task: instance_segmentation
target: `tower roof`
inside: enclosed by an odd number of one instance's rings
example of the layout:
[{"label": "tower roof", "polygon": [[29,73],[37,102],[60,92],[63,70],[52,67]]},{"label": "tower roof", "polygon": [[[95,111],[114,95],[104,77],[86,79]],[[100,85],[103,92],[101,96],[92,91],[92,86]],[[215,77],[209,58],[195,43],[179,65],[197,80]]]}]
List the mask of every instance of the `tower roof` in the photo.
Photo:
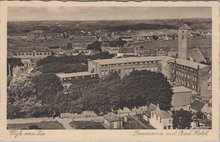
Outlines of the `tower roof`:
[{"label": "tower roof", "polygon": [[186,24],[183,25],[178,28],[181,30],[189,30],[193,29]]}]

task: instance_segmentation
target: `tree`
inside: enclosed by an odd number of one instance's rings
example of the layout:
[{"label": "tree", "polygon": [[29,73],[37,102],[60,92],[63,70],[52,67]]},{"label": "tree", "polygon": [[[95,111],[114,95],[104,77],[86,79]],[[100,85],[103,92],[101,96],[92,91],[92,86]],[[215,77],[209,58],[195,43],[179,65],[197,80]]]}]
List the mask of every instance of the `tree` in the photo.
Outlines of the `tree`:
[{"label": "tree", "polygon": [[159,39],[159,37],[155,35],[152,36],[152,37],[155,41]]},{"label": "tree", "polygon": [[96,41],[94,42],[93,43],[88,45],[87,48],[88,49],[90,50],[101,51],[101,43],[103,42]]},{"label": "tree", "polygon": [[[25,65],[22,63],[20,58],[14,58],[10,57],[12,58],[7,58],[7,75],[9,75],[9,64],[10,66],[10,70],[11,72],[13,68],[17,66],[21,66]],[[12,75],[11,73],[10,75]]]},{"label": "tree", "polygon": [[189,129],[191,127],[192,117],[192,112],[190,111],[188,111],[181,109],[178,111],[173,111],[173,125],[174,129]]},{"label": "tree", "polygon": [[163,74],[148,71],[144,71],[135,71],[129,76],[122,79],[115,74],[111,74],[116,77],[114,78],[105,80],[100,83],[100,82],[87,87],[86,89],[83,89],[81,97],[77,100],[79,104],[83,104],[83,110],[93,110],[98,113],[103,112],[108,112],[112,110],[112,109],[116,109],[126,107],[131,108],[141,106],[152,103],[160,105],[161,109],[165,110],[169,110],[171,106],[172,91],[170,85],[167,81]]},{"label": "tree", "polygon": [[45,104],[50,104],[58,93],[63,90],[63,87],[58,77],[54,74],[48,73],[50,74],[42,74],[38,76],[35,76],[32,81],[36,89],[37,96],[38,100],[42,100],[42,103]]}]

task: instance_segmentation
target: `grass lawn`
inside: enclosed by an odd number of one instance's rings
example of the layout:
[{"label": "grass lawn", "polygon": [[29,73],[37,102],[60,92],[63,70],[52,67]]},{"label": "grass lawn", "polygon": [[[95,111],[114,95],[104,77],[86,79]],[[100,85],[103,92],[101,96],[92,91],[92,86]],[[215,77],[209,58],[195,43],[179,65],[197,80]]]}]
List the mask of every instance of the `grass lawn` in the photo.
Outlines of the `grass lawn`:
[{"label": "grass lawn", "polygon": [[99,122],[84,121],[74,121],[70,123],[70,126],[77,129],[105,129],[103,125]]},{"label": "grass lawn", "polygon": [[16,129],[18,130],[29,129],[30,126],[37,125],[39,129],[64,129],[63,125],[58,122],[54,121],[46,122],[47,121],[43,121],[39,123],[32,123],[16,124],[9,124],[7,125],[8,129]]}]

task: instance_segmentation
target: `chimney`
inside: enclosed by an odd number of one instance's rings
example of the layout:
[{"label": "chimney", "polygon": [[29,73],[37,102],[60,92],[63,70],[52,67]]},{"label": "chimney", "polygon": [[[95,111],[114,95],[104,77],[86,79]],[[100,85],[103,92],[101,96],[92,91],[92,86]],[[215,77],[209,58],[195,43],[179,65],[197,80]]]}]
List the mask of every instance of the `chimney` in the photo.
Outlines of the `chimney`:
[{"label": "chimney", "polygon": [[159,104],[157,104],[157,109],[160,110]]}]

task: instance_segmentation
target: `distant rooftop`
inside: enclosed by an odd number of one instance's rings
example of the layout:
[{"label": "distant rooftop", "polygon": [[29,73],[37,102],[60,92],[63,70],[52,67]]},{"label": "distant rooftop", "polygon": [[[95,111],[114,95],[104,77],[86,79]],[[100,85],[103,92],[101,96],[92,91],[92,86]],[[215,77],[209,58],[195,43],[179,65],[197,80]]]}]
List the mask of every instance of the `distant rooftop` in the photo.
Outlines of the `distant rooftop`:
[{"label": "distant rooftop", "polygon": [[35,48],[28,47],[24,47],[22,48],[18,48],[17,47],[16,52],[31,52],[35,50],[37,52],[49,52],[50,50],[46,47],[33,47]]},{"label": "distant rooftop", "polygon": [[126,48],[119,48],[119,51],[117,52],[122,53],[135,53],[135,49],[133,47],[130,47]]},{"label": "distant rooftop", "polygon": [[120,117],[113,113],[109,113],[103,116],[104,118],[105,119],[110,122],[120,121],[121,120]]},{"label": "distant rooftop", "polygon": [[107,59],[93,60],[95,62],[101,64],[116,64],[121,63],[134,62],[149,61],[159,61],[164,60],[169,61],[167,60],[173,59],[173,58],[166,56],[161,57],[163,56],[155,56],[153,57],[133,57],[121,58]]},{"label": "distant rooftop", "polygon": [[57,73],[56,75],[61,78],[71,77],[84,76],[91,75],[95,75],[95,73],[85,72],[78,72],[74,73]]},{"label": "distant rooftop", "polygon": [[181,30],[189,30],[193,29],[186,24],[183,25],[178,28]]},{"label": "distant rooftop", "polygon": [[202,111],[200,110],[204,107],[205,103],[195,100],[196,101],[192,102],[190,108],[197,110],[198,111]]}]

